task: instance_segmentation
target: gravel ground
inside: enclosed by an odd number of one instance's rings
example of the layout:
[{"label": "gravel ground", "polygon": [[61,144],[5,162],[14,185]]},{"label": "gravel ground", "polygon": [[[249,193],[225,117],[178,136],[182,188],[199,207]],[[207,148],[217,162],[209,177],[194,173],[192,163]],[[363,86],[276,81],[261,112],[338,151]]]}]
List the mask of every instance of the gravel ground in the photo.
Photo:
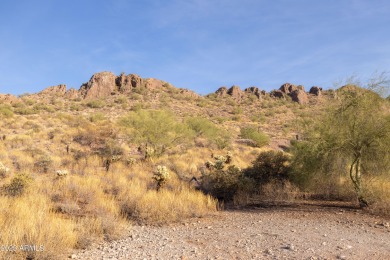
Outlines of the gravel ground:
[{"label": "gravel ground", "polygon": [[103,243],[87,250],[75,252],[70,258],[77,259],[240,259],[390,259],[390,227],[388,219],[366,214],[356,209],[307,205],[296,206],[262,207],[253,207],[243,210],[231,210],[220,212],[214,216],[200,219],[192,219],[179,223],[161,227],[147,226],[133,226],[127,237],[121,240]]}]

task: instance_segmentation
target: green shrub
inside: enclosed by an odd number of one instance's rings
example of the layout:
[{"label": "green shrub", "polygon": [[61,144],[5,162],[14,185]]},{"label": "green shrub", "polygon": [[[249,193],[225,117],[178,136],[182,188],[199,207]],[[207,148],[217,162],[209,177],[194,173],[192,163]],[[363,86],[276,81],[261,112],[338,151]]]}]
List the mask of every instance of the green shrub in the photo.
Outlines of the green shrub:
[{"label": "green shrub", "polygon": [[202,137],[207,138],[210,142],[218,147],[218,149],[223,149],[227,148],[230,144],[230,140],[231,138],[229,133],[225,130],[218,127],[212,122],[209,120],[205,118],[197,117],[191,117],[186,120],[186,122],[190,129],[192,129],[198,137]]},{"label": "green shrub", "polygon": [[243,175],[242,170],[238,167],[232,164],[233,157],[229,151],[226,156],[217,155],[213,157],[214,162],[208,161],[205,164],[206,168],[202,170],[202,174],[201,185],[202,190],[221,200],[228,202],[233,200],[235,195],[240,191],[246,191],[252,186]]},{"label": "green shrub", "polygon": [[137,143],[143,149],[140,149],[146,151],[149,149],[153,150],[154,155],[158,156],[164,153],[167,149],[188,143],[193,134],[187,125],[180,122],[174,117],[174,115],[166,111],[158,110],[140,110],[135,112],[131,112],[126,116],[119,119],[119,125],[123,127],[123,131],[127,134],[133,143]]},{"label": "green shrub", "polygon": [[90,122],[95,122],[104,121],[106,118],[104,114],[102,113],[96,113],[92,115],[89,118]]},{"label": "green shrub", "polygon": [[235,106],[232,111],[232,114],[237,115],[242,114],[243,113],[243,109],[239,106]]},{"label": "green shrub", "polygon": [[270,139],[266,134],[251,127],[243,127],[245,128],[241,128],[240,134],[241,138],[248,139],[250,139],[254,141],[256,147],[261,147],[269,144]]},{"label": "green shrub", "polygon": [[102,100],[91,100],[93,101],[89,101],[86,105],[91,108],[101,108],[105,106],[105,102]]},{"label": "green shrub", "polygon": [[10,106],[6,105],[2,105],[1,107],[0,105],[0,117],[7,118],[11,118],[14,114]]},{"label": "green shrub", "polygon": [[24,105],[23,104],[22,106],[15,108],[14,112],[17,114],[22,115],[29,115],[36,114],[37,111],[31,108]]},{"label": "green shrub", "polygon": [[210,172],[206,173],[202,176],[202,188],[213,196],[221,200],[227,201],[231,201],[241,186],[242,172],[237,166],[231,165],[226,170],[214,168]]},{"label": "green shrub", "polygon": [[290,157],[285,153],[281,151],[272,151],[261,152],[255,160],[252,167],[248,168],[244,171],[245,176],[253,180],[258,185],[262,185],[268,183],[272,181],[278,181],[282,182],[288,180],[290,177],[291,170],[290,163]]},{"label": "green shrub", "polygon": [[190,129],[191,129],[195,132],[198,137],[202,137],[206,138],[216,145],[219,149],[223,149],[229,146],[230,142],[230,136],[228,132],[224,130],[219,128],[212,122],[205,118],[197,117],[191,117],[186,120],[186,122]]}]

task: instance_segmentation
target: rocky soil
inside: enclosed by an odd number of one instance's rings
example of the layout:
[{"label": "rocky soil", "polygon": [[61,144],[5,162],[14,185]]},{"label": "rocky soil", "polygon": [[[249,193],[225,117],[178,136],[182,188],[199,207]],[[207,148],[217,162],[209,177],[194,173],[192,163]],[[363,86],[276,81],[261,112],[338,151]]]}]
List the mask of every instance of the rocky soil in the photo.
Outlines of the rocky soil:
[{"label": "rocky soil", "polygon": [[77,259],[390,259],[390,219],[369,215],[359,210],[348,207],[333,206],[301,205],[294,204],[274,207],[252,207],[242,210],[227,210],[210,217],[201,219],[191,219],[179,223],[161,227],[135,225],[131,229],[127,237],[121,240],[97,245],[92,249],[75,252],[70,258]]}]

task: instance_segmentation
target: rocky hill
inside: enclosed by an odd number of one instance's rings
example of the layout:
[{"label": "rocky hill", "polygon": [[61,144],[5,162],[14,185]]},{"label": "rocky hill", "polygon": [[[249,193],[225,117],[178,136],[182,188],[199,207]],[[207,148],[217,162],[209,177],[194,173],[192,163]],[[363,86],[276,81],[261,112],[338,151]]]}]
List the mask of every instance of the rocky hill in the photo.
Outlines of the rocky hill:
[{"label": "rocky hill", "polygon": [[[149,92],[158,91],[168,92],[172,91],[177,92],[185,96],[199,99],[200,95],[188,89],[176,88],[170,84],[162,80],[151,78],[142,78],[138,75],[132,74],[127,75],[123,73],[118,76],[111,72],[100,72],[93,75],[88,82],[82,84],[78,90],[73,88],[67,89],[66,85],[62,84],[56,86],[52,86],[45,89],[38,93],[30,95],[33,97],[61,97],[72,100],[77,99],[94,99],[105,98],[116,95],[130,95],[135,92],[137,93],[145,91]],[[254,96],[261,100],[266,96],[289,100],[302,104],[308,104],[311,99],[323,96],[323,91],[321,87],[314,86],[310,88],[309,92],[306,92],[304,86],[285,83],[280,88],[269,93],[254,86],[242,90],[240,87],[235,85],[229,88],[224,86],[217,89],[214,94],[221,98],[230,97],[235,101],[239,102],[249,96]],[[0,94],[0,101],[3,103],[12,103],[17,102],[17,97],[7,94]],[[210,93],[206,98],[212,95]]]}]

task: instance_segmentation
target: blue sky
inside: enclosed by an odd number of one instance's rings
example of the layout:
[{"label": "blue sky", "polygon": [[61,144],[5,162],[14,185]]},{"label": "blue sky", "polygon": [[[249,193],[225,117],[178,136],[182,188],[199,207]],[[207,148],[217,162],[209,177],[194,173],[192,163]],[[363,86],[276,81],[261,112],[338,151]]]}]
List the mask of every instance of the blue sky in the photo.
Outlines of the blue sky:
[{"label": "blue sky", "polygon": [[253,86],[269,91],[286,82],[303,85],[308,89],[315,84],[326,88],[333,87],[334,82],[352,75],[366,78],[376,71],[390,71],[390,1],[384,0],[189,0],[140,1],[124,0],[2,0],[0,4],[0,93],[20,94],[37,92],[49,86],[63,84],[77,89],[95,73],[102,71],[135,73],[145,78],[151,77],[168,81],[177,87],[188,88],[202,94],[211,93],[221,86],[238,85],[242,88]]}]

